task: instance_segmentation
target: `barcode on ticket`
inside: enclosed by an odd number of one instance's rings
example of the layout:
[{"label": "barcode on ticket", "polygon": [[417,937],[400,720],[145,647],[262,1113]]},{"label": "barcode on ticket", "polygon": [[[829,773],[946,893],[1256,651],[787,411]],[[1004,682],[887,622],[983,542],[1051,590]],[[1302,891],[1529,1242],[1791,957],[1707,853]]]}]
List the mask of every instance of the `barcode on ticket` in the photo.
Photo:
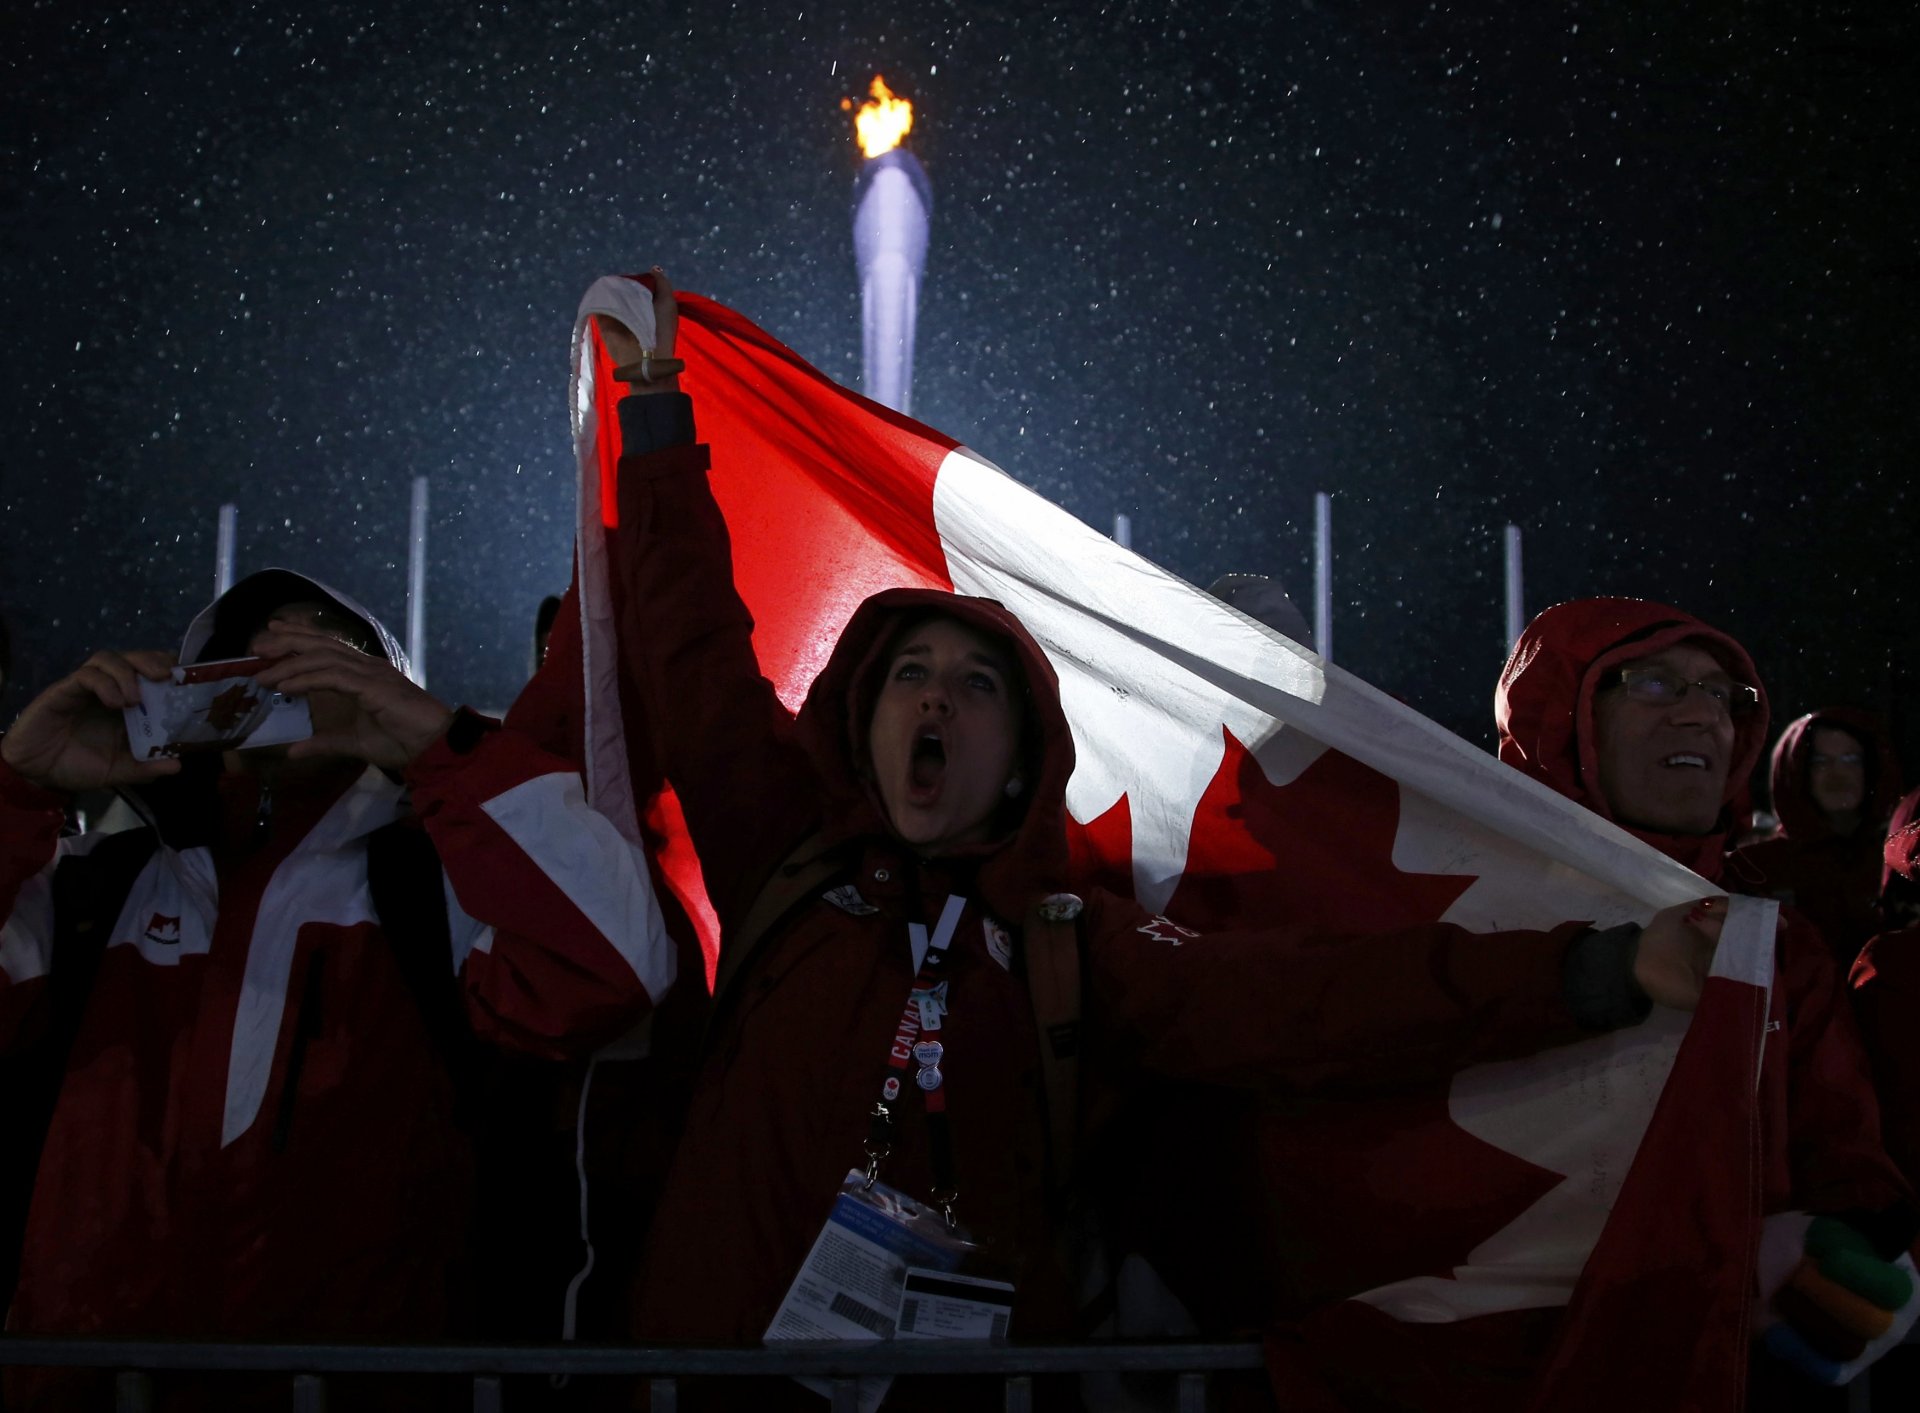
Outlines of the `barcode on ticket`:
[{"label": "barcode on ticket", "polygon": [[833,1314],[861,1325],[882,1338],[891,1338],[896,1327],[892,1318],[859,1302],[843,1292],[835,1292],[830,1303],[830,1308]]}]

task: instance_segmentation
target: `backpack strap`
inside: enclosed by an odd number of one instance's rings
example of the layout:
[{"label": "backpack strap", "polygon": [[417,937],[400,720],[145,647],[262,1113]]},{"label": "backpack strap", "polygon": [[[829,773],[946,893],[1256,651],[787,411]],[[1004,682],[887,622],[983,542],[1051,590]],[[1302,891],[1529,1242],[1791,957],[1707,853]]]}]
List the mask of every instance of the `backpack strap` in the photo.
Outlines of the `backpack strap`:
[{"label": "backpack strap", "polygon": [[435,1050],[443,1057],[454,1084],[457,1121],[464,1130],[475,1120],[476,1073],[487,1052],[467,1023],[463,998],[453,972],[451,935],[440,858],[427,832],[414,821],[402,818],[379,828],[367,838],[367,878],[374,914]]},{"label": "backpack strap", "polygon": [[804,838],[769,875],[740,924],[725,934],[716,970],[713,994],[716,1004],[745,967],[747,960],[770,933],[802,904],[811,901],[821,887],[845,869],[845,861],[840,852],[826,847],[823,833],[817,831]]},{"label": "backpack strap", "polygon": [[1070,1181],[1079,1121],[1079,1061],[1081,1045],[1082,988],[1079,925],[1083,902],[1073,894],[1054,894],[1043,899],[1030,916],[1023,931],[1026,977],[1039,1040],[1048,1129],[1049,1162],[1055,1191],[1064,1190]]},{"label": "backpack strap", "polygon": [[425,829],[404,818],[375,830],[367,840],[367,877],[373,910],[410,988],[437,1039],[446,1023],[450,1000],[454,997],[451,938],[439,857]]},{"label": "backpack strap", "polygon": [[83,855],[63,860],[54,871],[52,886],[55,931],[48,977],[50,1011],[47,1041],[62,1073],[83,1018],[112,930],[138,878],[157,851],[159,841],[152,828],[135,828],[107,835]]}]

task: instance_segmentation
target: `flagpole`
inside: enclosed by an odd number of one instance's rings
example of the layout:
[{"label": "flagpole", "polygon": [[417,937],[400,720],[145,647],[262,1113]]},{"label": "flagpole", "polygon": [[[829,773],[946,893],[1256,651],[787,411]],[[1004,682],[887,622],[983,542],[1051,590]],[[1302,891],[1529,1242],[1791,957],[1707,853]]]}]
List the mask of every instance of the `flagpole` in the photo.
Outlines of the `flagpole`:
[{"label": "flagpole", "polygon": [[1332,622],[1332,542],[1330,493],[1315,493],[1314,614],[1315,649],[1326,661],[1331,662]]},{"label": "flagpole", "polygon": [[1522,545],[1522,532],[1519,526],[1509,523],[1504,529],[1505,586],[1505,645],[1508,651],[1517,643],[1525,624]]},{"label": "flagpole", "polygon": [[233,503],[221,504],[218,513],[215,576],[215,597],[223,595],[231,588],[234,576],[237,530],[237,505]]},{"label": "flagpole", "polygon": [[426,684],[425,647],[426,615],[426,573],[428,481],[424,475],[413,478],[409,525],[409,584],[407,602],[407,636],[406,647],[414,681],[423,688]]},{"label": "flagpole", "polygon": [[1121,548],[1131,550],[1132,544],[1130,516],[1123,512],[1117,512],[1114,517],[1113,539]]}]

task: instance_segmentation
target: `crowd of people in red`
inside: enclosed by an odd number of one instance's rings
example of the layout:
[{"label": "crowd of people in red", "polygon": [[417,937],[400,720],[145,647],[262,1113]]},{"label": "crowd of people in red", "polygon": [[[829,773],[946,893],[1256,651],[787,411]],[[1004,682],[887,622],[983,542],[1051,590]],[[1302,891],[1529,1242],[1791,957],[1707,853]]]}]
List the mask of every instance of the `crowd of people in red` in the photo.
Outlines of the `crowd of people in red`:
[{"label": "crowd of people in red", "polygon": [[[1477,934],[1446,924],[1333,936],[1285,924],[1195,929],[1075,877],[1064,802],[1075,749],[1047,654],[998,603],[927,590],[889,590],[860,607],[794,715],[760,675],[690,398],[677,387],[671,291],[657,275],[654,346],[608,320],[598,330],[625,377],[613,598],[633,777],[672,787],[723,938],[711,991],[691,924],[635,845],[585,800],[577,603],[542,616],[545,664],[503,723],[445,706],[411,683],[394,639],[347,595],[285,570],[245,578],[190,625],[179,652],[103,652],[34,697],[0,743],[0,1044],[5,1046],[13,1333],[377,1341],[452,1337],[750,1343],[810,1326],[809,1291],[859,1291],[830,1238],[856,1228],[963,1274],[1023,1339],[1085,1337],[1088,1213],[1132,1233],[1197,1332],[1267,1339],[1270,1379],[1226,1391],[1254,1408],[1524,1409],[1562,1312],[1553,1306],[1422,1325],[1348,1301],[1404,1267],[1427,1219],[1418,1199],[1369,1182],[1367,1152],[1319,1167],[1301,1158],[1475,1063],[1536,1054],[1697,1004],[1732,892],[1785,902],[1761,1086],[1763,1210],[1796,1242],[1788,1280],[1757,1283],[1754,1407],[1807,1407],[1881,1357],[1913,1324],[1920,1134],[1919,792],[1906,795],[1887,735],[1868,714],[1836,707],[1800,717],[1772,745],[1773,831],[1749,840],[1747,785],[1769,742],[1762,674],[1736,639],[1680,611],[1637,599],[1583,599],[1541,613],[1517,643],[1496,690],[1500,759],[1694,870],[1702,896],[1634,926]],[[120,718],[179,663],[260,656],[260,686],[310,703],[314,735],[293,745],[139,761]],[[1217,1095],[1245,1141],[1180,1199],[1199,1226],[1119,1208],[1154,1188],[1115,1180],[1150,1157],[1113,1117],[1159,1083]],[[14,1369],[6,1408],[103,1407],[96,1377]],[[73,796],[107,788],[134,804],[135,828],[74,833]],[[888,1407],[975,1407],[965,1381],[901,1382]],[[695,1391],[725,1406],[818,1406],[797,1384]],[[179,1382],[177,1406],[236,1406],[239,1385]],[[1344,1229],[1313,1192],[1338,1180]],[[575,1169],[597,1194],[583,1215]]]}]

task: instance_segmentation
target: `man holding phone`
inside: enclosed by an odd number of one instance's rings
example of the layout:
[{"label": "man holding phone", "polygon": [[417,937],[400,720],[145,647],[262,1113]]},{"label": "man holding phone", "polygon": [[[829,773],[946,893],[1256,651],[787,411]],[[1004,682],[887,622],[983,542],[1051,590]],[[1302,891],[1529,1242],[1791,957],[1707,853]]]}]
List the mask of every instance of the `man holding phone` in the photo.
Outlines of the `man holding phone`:
[{"label": "man holding phone", "polygon": [[[410,681],[394,638],[353,601],[300,574],[271,569],[242,581],[193,621],[178,658],[188,665],[259,659],[218,669],[248,691],[305,701],[313,734],[270,746],[136,758],[122,715],[175,673],[171,653],[99,653],[30,703],[0,746],[0,1047],[51,1045],[66,1051],[37,1175],[9,1329],[44,1334],[389,1340],[442,1337],[462,1325],[451,1290],[472,1207],[472,1152],[454,1114],[458,1080],[444,1024],[509,1050],[556,1059],[579,1055],[634,1025],[673,982],[676,964],[641,852],[586,803],[575,766],[485,717],[447,707]],[[118,835],[60,837],[66,791],[119,788],[147,826]],[[24,1407],[51,1388],[50,1376],[8,1381]]]}]

